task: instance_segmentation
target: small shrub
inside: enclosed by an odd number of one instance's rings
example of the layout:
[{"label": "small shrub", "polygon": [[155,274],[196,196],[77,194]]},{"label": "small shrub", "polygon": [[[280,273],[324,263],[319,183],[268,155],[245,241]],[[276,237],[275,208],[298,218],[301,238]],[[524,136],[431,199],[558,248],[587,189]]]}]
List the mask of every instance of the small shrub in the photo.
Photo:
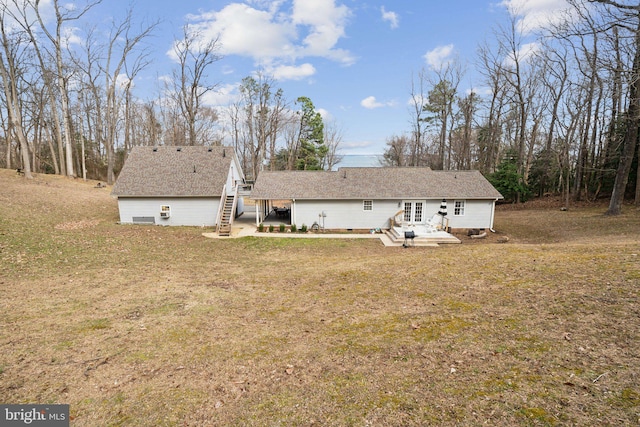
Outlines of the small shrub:
[{"label": "small shrub", "polygon": [[300,230],[302,233],[306,233],[307,232],[307,228],[306,224],[303,224],[300,229]]},{"label": "small shrub", "polygon": [[269,230],[269,232],[273,232],[274,230],[274,225],[272,224],[270,224],[268,228]]},{"label": "small shrub", "polygon": [[292,224],[291,227],[291,232],[296,232],[297,230],[297,226],[294,224]]},{"label": "small shrub", "polygon": [[279,226],[279,230],[280,232],[284,232],[285,230],[285,224],[280,224]]},{"label": "small shrub", "polygon": [[265,231],[264,230],[264,224],[262,223],[260,223],[258,227],[258,231],[261,232]]}]

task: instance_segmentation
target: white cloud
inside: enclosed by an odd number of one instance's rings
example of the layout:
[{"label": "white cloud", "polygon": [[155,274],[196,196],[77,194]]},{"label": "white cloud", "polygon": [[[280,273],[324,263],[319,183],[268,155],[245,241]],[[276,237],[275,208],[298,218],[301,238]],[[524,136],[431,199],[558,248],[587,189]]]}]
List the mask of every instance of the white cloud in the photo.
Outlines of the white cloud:
[{"label": "white cloud", "polygon": [[335,0],[298,0],[284,1],[246,0],[245,3],[230,3],[218,11],[205,12],[197,15],[189,15],[190,27],[206,40],[219,39],[221,55],[237,55],[252,58],[258,66],[279,71],[281,79],[288,78],[298,79],[315,73],[315,68],[309,64],[296,65],[300,59],[313,57],[326,58],[348,65],[356,61],[349,51],[337,47],[338,42],[345,36],[345,30],[351,11],[344,5],[336,5]]},{"label": "white cloud", "polygon": [[289,65],[282,65],[267,69],[268,73],[273,75],[274,79],[279,80],[299,80],[314,75],[316,71],[312,64],[306,63],[297,66]]},{"label": "white cloud", "polygon": [[439,46],[425,54],[424,58],[427,64],[433,69],[438,69],[447,64],[451,60],[451,56],[454,51],[454,45],[452,44],[443,46]]},{"label": "white cloud", "polygon": [[340,146],[343,150],[346,149],[363,149],[372,147],[376,144],[370,141],[345,141],[340,144]]},{"label": "white cloud", "polygon": [[62,29],[62,33],[63,41],[67,47],[74,45],[78,46],[82,45],[85,41],[83,37],[78,35],[80,29],[76,27],[67,27]]},{"label": "white cloud", "polygon": [[378,108],[383,106],[383,104],[379,103],[374,96],[369,96],[361,101],[360,104],[364,107],[368,109],[373,109]]},{"label": "white cloud", "polygon": [[224,107],[229,105],[238,100],[240,96],[237,90],[238,85],[230,84],[219,86],[214,90],[208,92],[203,96],[203,101],[204,105],[211,107]]},{"label": "white cloud", "polygon": [[502,0],[501,5],[505,7],[512,16],[519,17],[517,24],[518,31],[525,35],[530,33],[560,22],[567,17],[566,13],[569,9],[569,5],[566,0]]},{"label": "white cloud", "polygon": [[406,105],[413,108],[417,105],[424,105],[428,102],[428,98],[427,96],[423,96],[419,94],[414,94],[416,95],[410,96],[407,100]]},{"label": "white cloud", "polygon": [[383,103],[378,101],[375,96],[369,96],[361,101],[360,104],[363,107],[369,109],[373,109],[385,107],[391,107],[395,105],[396,104],[392,101]]},{"label": "white cloud", "polygon": [[130,79],[126,74],[122,73],[120,73],[116,78],[116,86],[119,88],[124,89],[131,81],[131,85],[134,86],[133,82]]},{"label": "white cloud", "polygon": [[486,86],[481,86],[479,87],[474,87],[466,90],[465,93],[468,95],[472,94],[470,93],[475,93],[476,95],[483,96],[488,96],[492,94],[492,90],[490,87]]},{"label": "white cloud", "polygon": [[224,55],[238,55],[251,57],[259,62],[275,57],[292,56],[296,52],[291,42],[295,37],[295,28],[285,22],[279,22],[272,12],[253,8],[245,4],[232,3],[217,12],[215,11],[204,13],[200,15],[191,15],[187,18],[194,23],[189,26],[207,40],[211,40],[219,37],[220,53]]},{"label": "white cloud", "polygon": [[173,78],[171,75],[165,74],[163,75],[159,75],[158,78],[158,83],[159,83],[161,87],[163,87],[173,82]]},{"label": "white cloud", "polygon": [[330,58],[345,63],[352,63],[353,59],[348,51],[334,48],[340,38],[345,36],[345,29],[350,12],[345,5],[336,6],[334,0],[294,0],[292,21],[295,25],[300,26],[307,30],[308,34],[303,41],[304,46],[299,53],[304,56],[310,55]]},{"label": "white cloud", "polygon": [[523,44],[520,48],[515,54],[511,54],[507,56],[504,62],[505,66],[515,66],[516,60],[520,63],[526,62],[534,58],[536,54],[540,51],[541,47],[538,42],[533,42],[531,43]]},{"label": "white cloud", "polygon": [[325,109],[321,108],[316,108],[316,112],[320,114],[322,118],[325,123],[330,121],[333,120],[333,117],[329,111]]},{"label": "white cloud", "polygon": [[399,17],[397,13],[390,11],[386,11],[384,7],[385,6],[381,7],[381,12],[383,21],[387,21],[389,22],[392,29],[398,28],[399,24]]}]

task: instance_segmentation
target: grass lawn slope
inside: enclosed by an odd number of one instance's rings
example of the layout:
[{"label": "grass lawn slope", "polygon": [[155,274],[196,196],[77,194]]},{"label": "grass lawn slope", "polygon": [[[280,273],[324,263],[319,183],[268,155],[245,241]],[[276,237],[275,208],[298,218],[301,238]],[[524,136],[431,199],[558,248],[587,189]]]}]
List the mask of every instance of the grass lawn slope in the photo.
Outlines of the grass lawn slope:
[{"label": "grass lawn slope", "polygon": [[604,206],[573,208],[566,212],[553,208],[498,209],[494,233],[482,241],[462,237],[462,244],[428,248],[386,248],[378,240],[284,239],[252,238],[219,240],[202,238],[202,228],[118,225],[117,205],[108,188],[95,188],[96,183],[42,175],[28,181],[9,170],[0,170],[0,403],[69,403],[73,426],[369,426],[479,425],[508,426],[600,425],[619,426],[640,424],[640,211],[628,205],[620,217],[604,217]]}]

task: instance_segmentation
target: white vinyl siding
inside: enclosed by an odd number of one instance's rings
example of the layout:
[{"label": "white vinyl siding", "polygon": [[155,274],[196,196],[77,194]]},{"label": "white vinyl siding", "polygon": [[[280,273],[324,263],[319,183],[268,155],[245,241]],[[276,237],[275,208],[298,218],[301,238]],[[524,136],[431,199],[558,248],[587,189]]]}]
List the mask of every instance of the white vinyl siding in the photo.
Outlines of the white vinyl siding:
[{"label": "white vinyl siding", "polygon": [[[292,223],[300,227],[303,223],[310,227],[314,222],[323,221],[326,229],[363,229],[386,228],[390,226],[389,219],[399,211],[398,200],[386,200],[372,199],[375,209],[369,212],[363,212],[363,199],[358,200],[296,200],[292,205]],[[464,216],[455,216],[454,211],[455,203],[450,204],[449,215],[449,226],[453,228],[492,228],[494,200],[464,200]],[[422,219],[430,218],[439,211],[441,198],[417,202],[422,204]],[[318,217],[322,212],[326,212],[326,217]],[[404,207],[404,201],[399,206]],[[174,209],[172,205],[172,216]]]},{"label": "white vinyl siding", "polygon": [[[134,217],[155,218],[155,224],[161,225],[182,226],[215,226],[219,203],[219,198],[130,198],[120,197],[118,200],[120,215],[120,222],[124,224],[134,223]],[[162,208],[170,206],[170,216],[167,218],[161,218]]]},{"label": "white vinyl siding", "polygon": [[494,200],[464,200],[464,215],[455,215],[455,201],[448,216],[449,220],[449,226],[452,228],[493,228],[493,220]]},{"label": "white vinyl siding", "polygon": [[[363,199],[359,200],[297,200],[292,203],[292,215],[291,222],[299,227],[304,224],[310,227],[315,222],[324,223],[324,227],[328,229],[360,229],[389,228],[389,220],[398,210],[398,201],[372,199],[372,206],[375,205],[375,210],[363,212]],[[325,212],[325,217],[318,216]]]}]

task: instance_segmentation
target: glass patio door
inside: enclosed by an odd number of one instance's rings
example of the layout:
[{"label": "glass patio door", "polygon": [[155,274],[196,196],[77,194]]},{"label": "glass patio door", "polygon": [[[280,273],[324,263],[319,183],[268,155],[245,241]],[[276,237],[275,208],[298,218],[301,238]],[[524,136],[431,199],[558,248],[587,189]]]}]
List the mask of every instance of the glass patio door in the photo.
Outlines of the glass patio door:
[{"label": "glass patio door", "polygon": [[420,201],[404,201],[404,222],[410,224],[419,224],[423,223],[424,215],[424,202]]}]

